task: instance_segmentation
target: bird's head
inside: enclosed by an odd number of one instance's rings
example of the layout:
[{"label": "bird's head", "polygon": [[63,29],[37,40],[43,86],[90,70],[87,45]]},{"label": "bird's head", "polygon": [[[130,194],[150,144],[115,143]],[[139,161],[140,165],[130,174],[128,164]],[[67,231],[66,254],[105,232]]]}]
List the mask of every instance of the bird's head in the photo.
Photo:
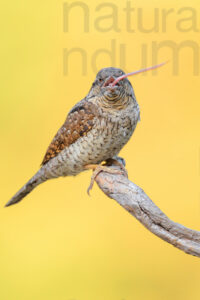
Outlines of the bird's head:
[{"label": "bird's head", "polygon": [[89,97],[97,97],[98,101],[104,102],[107,105],[112,106],[121,106],[122,103],[125,103],[125,100],[131,97],[134,98],[134,92],[131,84],[127,77],[141,73],[150,70],[155,69],[165,64],[163,63],[149,68],[143,69],[129,73],[125,74],[125,72],[120,69],[111,67],[102,69],[98,72],[94,82],[93,83],[89,93]]},{"label": "bird's head", "polygon": [[98,72],[95,80],[92,85],[90,92],[91,95],[97,96],[103,99],[108,101],[115,102],[119,100],[123,97],[125,96],[125,94],[132,91],[132,87],[130,81],[126,78],[122,80],[121,80],[115,84],[112,83],[114,83],[116,79],[125,74],[122,70],[117,68],[109,67],[110,68],[105,68],[101,70]]}]

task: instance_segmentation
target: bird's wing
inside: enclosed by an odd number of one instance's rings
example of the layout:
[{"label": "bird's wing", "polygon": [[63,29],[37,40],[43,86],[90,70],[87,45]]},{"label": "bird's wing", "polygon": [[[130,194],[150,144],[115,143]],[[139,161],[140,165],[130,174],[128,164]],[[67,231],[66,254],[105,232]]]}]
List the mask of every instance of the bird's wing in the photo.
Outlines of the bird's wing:
[{"label": "bird's wing", "polygon": [[97,110],[96,106],[92,103],[84,99],[79,102],[79,103],[75,105],[69,113],[65,122],[59,130],[49,146],[42,162],[42,165],[46,164],[48,161],[58,155],[64,148],[68,147],[81,137],[85,135],[92,129],[94,124],[94,120],[97,114]]}]

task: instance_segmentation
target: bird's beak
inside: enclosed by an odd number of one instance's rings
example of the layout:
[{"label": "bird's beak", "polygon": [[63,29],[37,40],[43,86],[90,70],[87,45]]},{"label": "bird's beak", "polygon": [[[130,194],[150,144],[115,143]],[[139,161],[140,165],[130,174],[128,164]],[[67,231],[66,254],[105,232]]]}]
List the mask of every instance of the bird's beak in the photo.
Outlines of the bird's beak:
[{"label": "bird's beak", "polygon": [[112,76],[111,76],[104,82],[103,87],[113,86],[112,85],[112,83],[117,79]]}]

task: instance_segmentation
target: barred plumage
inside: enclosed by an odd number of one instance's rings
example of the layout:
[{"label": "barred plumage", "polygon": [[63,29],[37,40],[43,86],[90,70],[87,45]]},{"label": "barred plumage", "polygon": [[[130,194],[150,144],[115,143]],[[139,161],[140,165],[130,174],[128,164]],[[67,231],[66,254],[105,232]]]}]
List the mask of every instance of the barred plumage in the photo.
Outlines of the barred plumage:
[{"label": "barred plumage", "polygon": [[77,104],[74,107],[69,113],[65,122],[56,135],[49,147],[43,160],[41,168],[31,180],[7,203],[7,206],[11,205],[20,201],[38,185],[43,182],[49,179],[61,176],[66,176],[75,175],[85,170],[85,166],[89,164],[98,164],[117,155],[130,138],[138,122],[140,113],[138,104],[131,84],[127,78],[125,78],[112,87],[112,82],[124,73],[122,70],[115,68],[105,68],[99,72],[87,96]]}]

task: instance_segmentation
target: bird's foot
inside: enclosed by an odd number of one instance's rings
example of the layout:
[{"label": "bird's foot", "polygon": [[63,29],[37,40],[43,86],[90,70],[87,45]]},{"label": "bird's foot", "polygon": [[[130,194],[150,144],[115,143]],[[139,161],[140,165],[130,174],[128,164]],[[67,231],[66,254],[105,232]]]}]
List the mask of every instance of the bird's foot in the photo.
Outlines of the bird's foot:
[{"label": "bird's foot", "polygon": [[113,157],[115,158],[111,158],[107,160],[106,161],[106,165],[109,166],[114,165],[120,167],[121,171],[122,171],[124,176],[128,178],[128,174],[125,168],[125,163],[124,159],[120,157],[115,157],[117,158]]},{"label": "bird's foot", "polygon": [[124,170],[123,172],[119,170],[115,169],[112,169],[106,166],[107,165],[95,164],[88,164],[90,165],[86,165],[84,168],[88,170],[88,169],[92,169],[93,170],[93,174],[92,175],[90,184],[87,190],[88,195],[90,195],[90,191],[93,187],[95,179],[98,174],[103,171],[108,173],[113,174],[124,175]]}]

